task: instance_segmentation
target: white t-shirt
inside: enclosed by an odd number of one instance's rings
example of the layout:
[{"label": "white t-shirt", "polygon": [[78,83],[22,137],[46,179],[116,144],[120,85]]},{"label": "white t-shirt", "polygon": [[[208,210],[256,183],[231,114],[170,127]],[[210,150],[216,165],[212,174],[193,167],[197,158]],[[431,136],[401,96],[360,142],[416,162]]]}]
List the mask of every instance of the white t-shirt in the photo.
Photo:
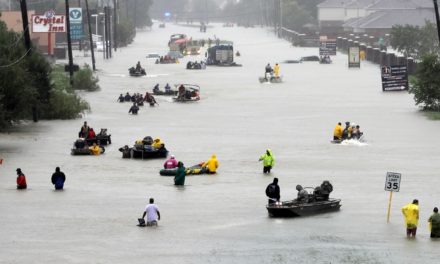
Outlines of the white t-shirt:
[{"label": "white t-shirt", "polygon": [[148,204],[145,209],[145,211],[147,215],[147,222],[157,221],[158,219],[158,217],[157,212],[159,211],[158,207],[154,204]]}]

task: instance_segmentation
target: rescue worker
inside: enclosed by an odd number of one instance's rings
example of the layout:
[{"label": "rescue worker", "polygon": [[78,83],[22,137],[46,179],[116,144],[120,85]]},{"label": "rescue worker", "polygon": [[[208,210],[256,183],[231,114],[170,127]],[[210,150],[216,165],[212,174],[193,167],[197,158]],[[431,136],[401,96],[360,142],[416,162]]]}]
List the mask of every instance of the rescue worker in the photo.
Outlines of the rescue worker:
[{"label": "rescue worker", "polygon": [[213,154],[211,158],[207,161],[204,163],[203,167],[207,169],[206,173],[207,172],[209,174],[215,174],[217,169],[219,165],[218,161],[215,154]]},{"label": "rescue worker", "polygon": [[259,161],[263,161],[263,173],[270,173],[271,170],[274,165],[275,161],[274,157],[271,150],[269,149],[267,149],[265,154],[260,157],[259,160]]},{"label": "rescue worker", "polygon": [[129,145],[125,145],[124,147],[119,148],[119,151],[122,152],[123,155],[122,158],[131,158],[131,149],[127,146]]},{"label": "rescue worker", "polygon": [[174,155],[171,155],[170,159],[166,160],[164,164],[164,169],[172,169],[177,168],[178,163],[177,160],[176,160]]},{"label": "rescue worker", "polygon": [[96,143],[92,143],[94,144],[90,147],[89,148],[90,151],[92,155],[100,155],[101,153],[101,149]]},{"label": "rescue worker", "polygon": [[62,190],[64,185],[64,183],[66,180],[65,174],[62,172],[61,172],[59,167],[56,167],[55,173],[52,174],[51,181],[55,188],[55,190]]},{"label": "rescue worker", "polygon": [[79,135],[78,137],[81,138],[87,138],[88,132],[89,132],[89,128],[86,121],[85,121],[83,125],[80,130]]},{"label": "rescue worker", "polygon": [[153,95],[147,92],[146,93],[144,98],[144,102],[145,101],[151,105],[149,106],[154,106],[156,103],[157,105],[157,103]]},{"label": "rescue worker", "polygon": [[270,63],[268,63],[265,68],[265,77],[266,81],[268,78],[268,74],[271,75],[273,71],[272,67],[271,67]]},{"label": "rescue worker", "polygon": [[338,123],[334,129],[334,135],[333,140],[342,140],[343,133],[343,129],[341,123],[342,122],[338,122]]},{"label": "rescue worker", "polygon": [[174,181],[175,185],[183,186],[185,182],[186,170],[183,163],[182,162],[178,162],[178,166],[175,178],[174,177]]},{"label": "rescue worker", "polygon": [[164,144],[161,140],[160,138],[155,138],[152,144],[152,147],[158,149],[162,148]]},{"label": "rescue worker", "polygon": [[419,216],[419,211],[418,200],[414,199],[412,203],[402,207],[402,212],[405,218],[405,222],[407,231],[407,236],[408,238],[412,236],[414,238],[415,238],[418,224]]},{"label": "rescue worker", "polygon": [[128,91],[124,97],[124,101],[129,102],[131,101],[131,97],[129,93],[128,94]]},{"label": "rescue worker", "polygon": [[129,110],[128,114],[129,113],[133,113],[131,114],[137,115],[138,113],[139,107],[135,104],[137,103],[133,103],[133,104]]},{"label": "rescue worker", "polygon": [[92,139],[96,138],[96,134],[93,129],[94,128],[90,128],[87,136],[87,139]]},{"label": "rescue worker", "polygon": [[279,63],[276,63],[273,70],[274,72],[275,77],[278,78],[279,76],[279,72],[280,68],[278,64]]},{"label": "rescue worker", "polygon": [[430,217],[428,221],[430,225],[431,232],[430,237],[433,238],[440,238],[440,214],[438,213],[438,209],[436,206],[433,210],[433,214]]},{"label": "rescue worker", "polygon": [[272,183],[268,185],[265,192],[269,199],[268,200],[268,204],[272,204],[280,201],[280,188],[278,184],[278,178],[274,178]]},{"label": "rescue worker", "polygon": [[345,122],[345,124],[346,126],[343,131],[342,139],[351,139],[352,129],[351,125],[350,127],[350,122],[349,121]]},{"label": "rescue worker", "polygon": [[308,192],[306,190],[305,191],[301,185],[297,185],[296,188],[297,192],[298,190],[297,198],[297,202],[306,203],[308,202]]},{"label": "rescue worker", "polygon": [[160,91],[159,84],[158,83],[154,86],[153,91],[153,92],[157,92],[156,93]]},{"label": "rescue worker", "polygon": [[170,85],[167,83],[165,86],[165,92],[169,92],[171,89]]},{"label": "rescue worker", "polygon": [[329,198],[329,194],[333,191],[333,187],[331,183],[329,182],[330,181],[324,180],[320,187],[320,192],[322,196],[323,200],[328,200]]},{"label": "rescue worker", "polygon": [[125,100],[123,94],[121,93],[117,101],[121,103],[123,103]]},{"label": "rescue worker", "polygon": [[17,189],[27,189],[27,184],[25,175],[22,172],[20,168],[17,168],[16,170],[17,174],[17,178],[16,181],[17,185]]},{"label": "rescue worker", "polygon": [[142,68],[139,60],[136,65],[136,71],[139,72],[143,69]]}]

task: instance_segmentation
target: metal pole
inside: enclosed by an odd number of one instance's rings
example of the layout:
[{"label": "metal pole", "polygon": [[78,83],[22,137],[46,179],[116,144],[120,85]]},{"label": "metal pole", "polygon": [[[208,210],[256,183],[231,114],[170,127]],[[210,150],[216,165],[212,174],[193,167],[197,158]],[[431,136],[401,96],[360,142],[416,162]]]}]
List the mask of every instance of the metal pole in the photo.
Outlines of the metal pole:
[{"label": "metal pole", "polygon": [[73,85],[73,59],[71,42],[70,25],[69,5],[69,0],[65,0],[66,18],[66,23],[67,27],[66,28],[68,49],[69,65],[70,84]]},{"label": "metal pole", "polygon": [[439,41],[440,43],[440,23],[439,12],[437,0],[433,0],[434,4],[434,6],[436,18],[437,29]]},{"label": "metal pole", "polygon": [[86,7],[87,19],[88,23],[89,35],[90,46],[92,58],[92,67],[93,71],[96,71],[95,63],[94,48],[92,35],[90,19],[90,15],[88,3],[88,0],[85,0]]}]

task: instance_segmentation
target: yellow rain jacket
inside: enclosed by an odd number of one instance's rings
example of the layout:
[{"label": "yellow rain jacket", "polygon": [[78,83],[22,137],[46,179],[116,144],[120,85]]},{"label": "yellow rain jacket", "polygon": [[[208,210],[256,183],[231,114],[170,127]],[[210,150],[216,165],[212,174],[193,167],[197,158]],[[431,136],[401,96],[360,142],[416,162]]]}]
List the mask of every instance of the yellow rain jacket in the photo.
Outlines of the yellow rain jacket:
[{"label": "yellow rain jacket", "polygon": [[402,212],[405,218],[405,221],[407,228],[413,228],[417,227],[419,218],[419,206],[411,203],[403,207],[402,208]]},{"label": "yellow rain jacket", "polygon": [[155,138],[152,144],[152,147],[159,149],[163,144],[163,143],[160,138],[156,138],[156,140]]},{"label": "yellow rain jacket", "polygon": [[216,160],[216,155],[212,155],[211,159],[209,159],[209,160],[205,162],[203,166],[207,168],[209,172],[214,173],[215,173],[217,168],[218,168],[219,164],[217,158]]},{"label": "yellow rain jacket", "polygon": [[341,139],[343,134],[343,129],[341,125],[337,124],[334,130],[334,137],[339,138],[337,139]]},{"label": "yellow rain jacket", "polygon": [[101,153],[101,148],[97,145],[95,146],[93,146],[89,147],[89,151],[90,150],[92,155],[100,155]]},{"label": "yellow rain jacket", "polygon": [[[268,166],[272,166],[273,167],[275,163],[275,159],[271,150],[269,149],[267,149],[265,154],[261,156],[259,160],[262,161],[263,161],[263,166],[268,167]],[[268,151],[270,154],[269,156],[267,153]]]},{"label": "yellow rain jacket", "polygon": [[275,65],[273,71],[274,69],[274,74],[276,78],[277,76],[278,78],[280,69],[279,65],[275,64],[277,65]]}]

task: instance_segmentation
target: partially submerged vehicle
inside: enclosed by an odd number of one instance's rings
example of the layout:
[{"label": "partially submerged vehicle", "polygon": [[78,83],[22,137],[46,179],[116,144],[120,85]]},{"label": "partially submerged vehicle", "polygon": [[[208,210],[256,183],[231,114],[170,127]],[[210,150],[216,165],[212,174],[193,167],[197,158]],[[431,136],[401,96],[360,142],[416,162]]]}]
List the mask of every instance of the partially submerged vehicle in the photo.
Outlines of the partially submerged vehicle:
[{"label": "partially submerged vehicle", "polygon": [[[186,168],[186,176],[193,175],[201,175],[206,173],[207,171],[207,169],[203,167],[202,168],[202,164],[199,164]],[[177,173],[177,168],[173,168],[175,169],[161,169],[160,171],[160,175],[163,176],[175,176]]]},{"label": "partially submerged vehicle", "polygon": [[341,205],[340,202],[342,201],[339,199],[330,199],[322,201],[317,201],[305,203],[296,201],[297,200],[286,201],[270,204],[266,206],[268,212],[270,216],[275,217],[289,217],[304,216],[322,213],[336,211],[340,209]]},{"label": "partially submerged vehicle", "polygon": [[177,96],[173,97],[173,101],[178,102],[188,102],[199,101],[200,99],[200,88],[198,85],[190,84],[176,84],[175,87],[176,87],[178,91]]},{"label": "partially submerged vehicle", "polygon": [[140,77],[146,75],[145,69],[141,68],[142,69],[138,70],[134,67],[132,67],[128,69],[129,71],[129,75],[133,77]]},{"label": "partially submerged vehicle", "polygon": [[311,56],[305,56],[301,58],[301,61],[318,61],[319,63],[320,59],[318,56],[314,56],[315,55]]},{"label": "partially submerged vehicle", "polygon": [[217,42],[215,46],[210,47],[207,51],[207,65],[212,65],[228,67],[231,66],[243,66],[234,62],[234,55],[233,42],[229,41],[221,41],[217,40]]},{"label": "partially submerged vehicle", "polygon": [[276,76],[271,76],[269,77],[259,77],[260,84],[261,83],[281,83],[282,81],[282,76],[274,77]]}]

